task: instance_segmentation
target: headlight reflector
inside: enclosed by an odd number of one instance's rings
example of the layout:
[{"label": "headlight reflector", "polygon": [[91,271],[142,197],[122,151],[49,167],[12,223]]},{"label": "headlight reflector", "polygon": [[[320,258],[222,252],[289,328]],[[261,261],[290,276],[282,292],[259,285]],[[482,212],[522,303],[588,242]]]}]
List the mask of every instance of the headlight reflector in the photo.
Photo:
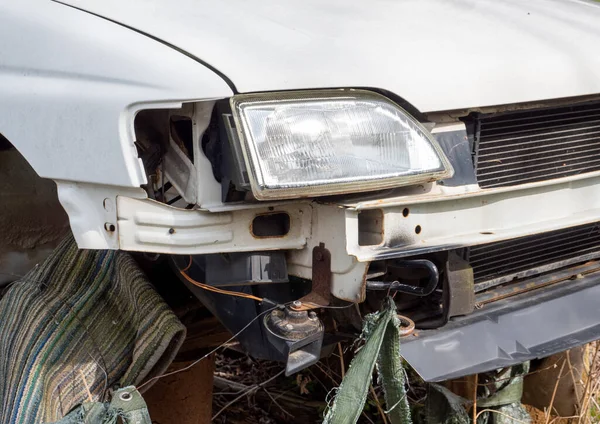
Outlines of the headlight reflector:
[{"label": "headlight reflector", "polygon": [[445,178],[452,174],[452,169],[438,145],[423,127],[392,101],[375,93],[358,90],[326,90],[316,91],[241,95],[232,97],[231,103],[255,197],[259,200],[328,195],[382,189]]}]

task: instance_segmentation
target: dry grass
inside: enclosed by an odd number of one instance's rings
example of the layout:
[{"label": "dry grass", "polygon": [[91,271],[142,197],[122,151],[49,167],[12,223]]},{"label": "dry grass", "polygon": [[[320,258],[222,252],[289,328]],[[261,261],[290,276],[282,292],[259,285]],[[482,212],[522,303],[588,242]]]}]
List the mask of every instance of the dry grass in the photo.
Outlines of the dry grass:
[{"label": "dry grass", "polygon": [[[544,411],[526,405],[526,407],[532,418],[532,424],[600,424],[600,408],[599,404],[600,392],[600,342],[593,342],[586,346],[584,358],[584,371],[581,375],[577,375],[577,371],[572,366],[567,356],[562,363],[557,365],[565,368],[562,372],[558,374],[559,378],[571,375],[578,387],[583,388],[580,393],[576,393],[573,397],[577,405],[578,414],[568,417],[557,417],[550,404]],[[558,386],[559,380],[558,378],[556,384]]]},{"label": "dry grass", "polygon": [[[330,358],[326,358],[293,378],[287,378],[280,375],[282,364],[251,359],[245,356],[226,352],[217,356],[215,395],[213,402],[214,412],[223,410],[214,421],[218,423],[265,424],[320,422],[326,404],[325,400],[332,389],[340,384],[343,372],[348,363],[348,353],[339,348]],[[531,372],[538,373],[554,369],[547,388],[552,396],[545,407],[540,409],[525,405],[532,419],[532,424],[600,424],[600,342],[593,342],[586,347],[583,373],[572,365],[568,356],[563,357],[549,367]],[[372,424],[384,424],[387,420],[382,412],[385,408],[381,387],[375,385],[371,391],[363,414],[358,422]],[[579,406],[575,416],[558,418],[554,406],[562,396],[558,389],[559,382],[568,381],[578,388],[573,398]],[[409,370],[410,385],[408,395],[412,407],[424,406],[428,386]],[[476,415],[486,410],[482,409],[475,411]]]},{"label": "dry grass", "polygon": [[582,396],[582,417],[577,423],[596,424],[600,423],[600,409],[598,402],[600,395],[600,342],[595,342],[588,345],[586,353],[586,373],[585,377],[587,380],[585,386],[585,390]]}]

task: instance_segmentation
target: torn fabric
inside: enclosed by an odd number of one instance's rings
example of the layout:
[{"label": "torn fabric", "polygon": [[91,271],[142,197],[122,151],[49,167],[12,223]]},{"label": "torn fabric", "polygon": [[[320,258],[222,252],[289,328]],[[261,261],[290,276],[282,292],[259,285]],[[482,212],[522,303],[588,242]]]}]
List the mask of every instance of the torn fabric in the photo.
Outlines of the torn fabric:
[{"label": "torn fabric", "polygon": [[356,423],[363,409],[372,380],[372,376],[375,365],[377,365],[381,382],[384,388],[386,401],[387,414],[392,424],[411,424],[411,419],[405,385],[406,377],[400,358],[400,338],[399,329],[400,323],[397,317],[395,304],[391,298],[387,298],[381,311],[366,316],[364,320],[362,337],[365,341],[363,346],[353,359],[336,395],[325,416],[324,424],[352,424]]}]

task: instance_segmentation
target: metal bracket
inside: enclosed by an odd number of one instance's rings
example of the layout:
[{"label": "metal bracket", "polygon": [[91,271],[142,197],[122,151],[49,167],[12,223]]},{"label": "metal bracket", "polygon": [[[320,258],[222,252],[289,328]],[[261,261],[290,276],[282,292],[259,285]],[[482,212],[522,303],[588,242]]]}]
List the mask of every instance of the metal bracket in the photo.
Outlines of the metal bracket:
[{"label": "metal bracket", "polygon": [[475,299],[473,270],[469,263],[459,256],[454,252],[450,252],[448,258],[445,269],[446,277],[444,283],[444,308],[446,316],[446,321],[452,317],[470,314],[474,311]]},{"label": "metal bracket", "polygon": [[314,246],[312,253],[312,291],[307,295],[300,299],[303,303],[311,303],[321,305],[328,305],[331,297],[331,282],[332,278],[331,265],[331,254],[329,250],[325,248],[324,243],[319,243],[319,246]]}]

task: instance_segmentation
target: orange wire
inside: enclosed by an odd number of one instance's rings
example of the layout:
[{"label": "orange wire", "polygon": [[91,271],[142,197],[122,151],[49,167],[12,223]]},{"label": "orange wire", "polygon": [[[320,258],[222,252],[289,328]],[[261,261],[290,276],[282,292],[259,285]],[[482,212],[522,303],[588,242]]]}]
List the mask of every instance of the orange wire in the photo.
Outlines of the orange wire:
[{"label": "orange wire", "polygon": [[192,264],[192,257],[190,254],[190,261],[187,267],[181,270],[180,271],[181,275],[191,284],[205,290],[211,291],[222,294],[235,296],[245,298],[261,302],[265,299],[259,297],[244,293],[225,290],[214,287],[197,281],[192,278],[185,272],[190,269]]},{"label": "orange wire", "polygon": [[187,266],[183,269],[179,271],[181,272],[186,272],[191,268],[193,260],[192,256],[190,254],[189,258],[189,262]]}]

